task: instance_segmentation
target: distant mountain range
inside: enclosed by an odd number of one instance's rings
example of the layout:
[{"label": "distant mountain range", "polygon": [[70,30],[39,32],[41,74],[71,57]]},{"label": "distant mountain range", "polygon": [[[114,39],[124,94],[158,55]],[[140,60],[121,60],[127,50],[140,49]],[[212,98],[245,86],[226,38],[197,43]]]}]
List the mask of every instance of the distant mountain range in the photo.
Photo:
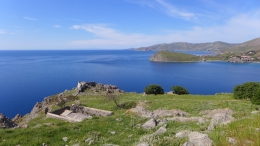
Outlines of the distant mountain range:
[{"label": "distant mountain range", "polygon": [[171,51],[204,51],[223,52],[237,52],[256,51],[260,51],[260,38],[258,38],[242,43],[237,44],[233,44],[219,41],[214,42],[200,43],[195,43],[179,42],[175,42],[167,44],[167,43],[152,45],[152,46],[136,48],[132,48],[131,50],[140,51],[160,51],[164,50]]}]

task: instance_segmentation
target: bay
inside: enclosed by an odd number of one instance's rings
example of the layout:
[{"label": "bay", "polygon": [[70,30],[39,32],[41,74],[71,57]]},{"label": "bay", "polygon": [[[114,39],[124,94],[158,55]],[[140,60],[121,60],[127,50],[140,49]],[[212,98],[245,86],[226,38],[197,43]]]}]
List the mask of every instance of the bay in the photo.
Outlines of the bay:
[{"label": "bay", "polygon": [[[104,84],[112,84],[116,85],[121,89],[130,92],[142,93],[145,87],[149,84],[158,84],[162,86],[166,92],[170,90],[170,86],[177,85],[183,86],[189,90],[191,94],[203,94],[205,95],[223,92],[232,92],[234,86],[250,81],[260,81],[260,64],[256,63],[239,63],[217,62],[161,63],[149,62],[149,57],[156,52],[140,52],[128,50],[95,50],[57,51],[48,51],[0,51],[0,112],[12,118],[18,113],[23,115],[30,112],[36,102],[40,102],[45,97],[62,92],[66,89],[71,89],[76,86],[78,81],[93,81]],[[190,52],[196,54],[206,54],[202,52]]]}]

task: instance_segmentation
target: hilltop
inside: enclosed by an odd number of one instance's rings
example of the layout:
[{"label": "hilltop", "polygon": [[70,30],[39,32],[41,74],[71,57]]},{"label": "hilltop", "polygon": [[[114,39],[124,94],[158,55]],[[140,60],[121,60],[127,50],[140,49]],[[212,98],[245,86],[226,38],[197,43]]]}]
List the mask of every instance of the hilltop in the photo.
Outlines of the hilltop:
[{"label": "hilltop", "polygon": [[[255,110],[260,108],[258,105],[253,105],[249,100],[237,100],[232,97],[232,94],[200,95],[177,95],[173,94],[151,95],[124,92],[113,85],[104,85],[93,82],[79,82],[77,87],[71,90],[67,90],[59,94],[53,95],[36,104],[31,113],[18,119],[14,120],[21,128],[9,129],[0,129],[0,145],[40,145],[44,146],[51,145],[68,145],[79,146],[83,145],[110,146],[122,146],[126,145],[133,146],[150,146],[154,145],[159,146],[192,145],[196,146],[217,145],[225,146],[232,145],[252,145],[256,146],[260,144],[260,112]],[[80,122],[70,122],[59,119],[51,118],[46,117],[46,107],[48,107],[48,113],[55,113],[54,111],[60,111],[61,102],[65,108],[69,106],[74,107],[76,104],[78,112],[82,113],[86,112],[83,107],[89,107],[99,109],[102,111],[113,111],[113,114],[105,117],[99,116],[93,116]],[[117,98],[120,105],[124,105],[124,108],[118,108],[113,101],[107,100],[107,93],[117,93],[112,96]],[[35,117],[26,118],[33,113]],[[56,113],[64,116],[65,113]]]},{"label": "hilltop", "polygon": [[151,56],[149,60],[155,62],[192,62],[201,61],[201,58],[198,56],[193,55],[189,54],[173,52],[165,51],[160,51]]},{"label": "hilltop", "polygon": [[167,43],[152,45],[152,46],[136,48],[131,49],[131,50],[140,51],[160,51],[164,50],[171,51],[205,51],[220,52],[229,48],[233,46],[235,46],[239,44],[234,44],[218,41],[215,42],[201,43],[195,43],[179,42],[175,42],[167,44]]},{"label": "hilltop", "polygon": [[241,53],[244,53],[252,51],[258,51],[256,52],[260,51],[260,38],[258,38],[248,41],[245,42],[234,46],[229,48],[230,49],[225,50],[225,52]]}]

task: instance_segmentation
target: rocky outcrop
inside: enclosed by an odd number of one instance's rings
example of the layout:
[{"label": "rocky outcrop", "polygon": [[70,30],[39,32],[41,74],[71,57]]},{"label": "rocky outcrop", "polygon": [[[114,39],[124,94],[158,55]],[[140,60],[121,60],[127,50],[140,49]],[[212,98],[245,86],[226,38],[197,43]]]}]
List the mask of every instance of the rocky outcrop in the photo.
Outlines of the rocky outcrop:
[{"label": "rocky outcrop", "polygon": [[1,113],[0,114],[0,128],[13,128],[17,126],[16,124],[7,117]]},{"label": "rocky outcrop", "polygon": [[212,130],[217,126],[221,125],[225,125],[233,121],[234,119],[232,116],[226,113],[217,113],[219,114],[215,114],[212,118],[209,127],[208,125],[208,130]]},{"label": "rocky outcrop", "polygon": [[208,130],[212,130],[216,127],[221,125],[225,125],[233,121],[235,119],[232,117],[233,111],[231,109],[227,108],[223,109],[220,109],[208,110],[200,112],[200,114],[204,114],[203,117],[210,118],[211,118],[211,121],[209,127],[208,125]]},{"label": "rocky outcrop", "polygon": [[157,121],[153,118],[152,118],[146,122],[142,125],[143,128],[148,130],[153,128],[157,126]]},{"label": "rocky outcrop", "polygon": [[17,123],[19,123],[22,119],[21,120],[22,116],[19,114],[17,114],[12,120],[12,122]]},{"label": "rocky outcrop", "polygon": [[192,132],[188,135],[189,141],[184,144],[183,146],[212,146],[214,145],[212,140],[209,138],[207,134],[203,134],[198,132]]},{"label": "rocky outcrop", "polygon": [[[97,95],[108,92],[111,93],[123,93],[124,91],[119,89],[117,86],[109,84],[104,85],[99,83],[93,82],[78,82],[78,84],[76,88],[75,89],[78,93],[79,94],[85,91],[86,90],[91,91],[88,93],[96,95],[97,93]],[[86,92],[85,94],[87,94]]]}]

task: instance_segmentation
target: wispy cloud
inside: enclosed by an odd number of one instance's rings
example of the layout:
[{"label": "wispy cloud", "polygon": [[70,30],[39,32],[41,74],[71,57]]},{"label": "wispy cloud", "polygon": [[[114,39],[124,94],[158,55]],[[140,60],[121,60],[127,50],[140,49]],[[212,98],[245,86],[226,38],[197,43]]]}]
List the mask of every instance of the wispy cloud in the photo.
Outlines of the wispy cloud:
[{"label": "wispy cloud", "polygon": [[146,46],[153,45],[159,43],[184,42],[199,43],[203,42],[207,42],[222,41],[232,43],[238,43],[260,37],[260,11],[252,12],[235,16],[231,18],[223,24],[218,25],[204,26],[195,26],[190,29],[184,30],[169,30],[161,34],[155,34],[153,35],[141,33],[125,33],[117,30],[108,26],[109,25],[99,24],[72,25],[72,29],[79,30],[83,30],[95,36],[94,39],[87,39],[75,40],[70,43],[71,45],[79,47],[89,48],[93,47],[98,48],[125,48]]},{"label": "wispy cloud", "polygon": [[0,34],[5,34],[7,32],[5,31],[0,29]]},{"label": "wispy cloud", "polygon": [[23,17],[24,19],[29,20],[36,21],[37,19],[36,18],[28,17]]},{"label": "wispy cloud", "polygon": [[61,28],[61,25],[54,25],[53,27],[57,28]]},{"label": "wispy cloud", "polygon": [[187,20],[197,20],[198,18],[195,13],[187,11],[182,10],[178,8],[171,3],[169,3],[164,0],[125,0],[128,2],[138,4],[144,6],[148,6],[155,9],[160,11],[166,14],[171,17],[179,18]]},{"label": "wispy cloud", "polygon": [[88,32],[98,37],[97,39],[79,40],[72,41],[71,44],[74,45],[84,47],[101,47],[99,48],[105,47],[124,48],[133,44],[137,45],[146,44],[149,42],[150,42],[155,39],[154,36],[149,36],[141,34],[129,34],[120,32],[103,24],[86,24],[84,25],[74,25],[73,24],[72,29],[79,30],[81,30],[80,29]]}]

